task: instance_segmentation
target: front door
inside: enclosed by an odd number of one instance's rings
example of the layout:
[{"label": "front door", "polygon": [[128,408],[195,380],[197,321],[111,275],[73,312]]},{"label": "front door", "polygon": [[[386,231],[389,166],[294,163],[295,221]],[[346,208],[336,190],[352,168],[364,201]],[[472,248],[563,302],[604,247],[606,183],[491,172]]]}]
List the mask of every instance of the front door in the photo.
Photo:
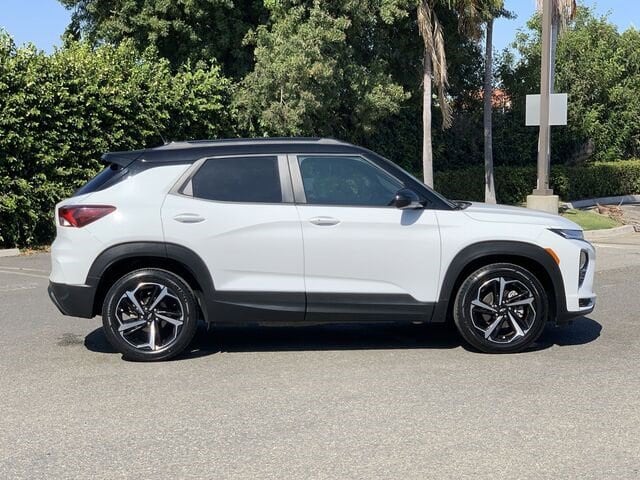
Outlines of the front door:
[{"label": "front door", "polygon": [[357,155],[299,155],[288,157],[294,181],[298,188],[296,202],[302,226],[304,249],[305,284],[307,293],[307,320],[313,320],[330,315],[341,314],[343,320],[360,319],[362,314],[368,319],[392,320],[397,319],[428,320],[436,301],[440,267],[440,235],[435,212],[428,209],[402,210],[390,205],[397,191],[405,186],[401,180],[367,158]]}]

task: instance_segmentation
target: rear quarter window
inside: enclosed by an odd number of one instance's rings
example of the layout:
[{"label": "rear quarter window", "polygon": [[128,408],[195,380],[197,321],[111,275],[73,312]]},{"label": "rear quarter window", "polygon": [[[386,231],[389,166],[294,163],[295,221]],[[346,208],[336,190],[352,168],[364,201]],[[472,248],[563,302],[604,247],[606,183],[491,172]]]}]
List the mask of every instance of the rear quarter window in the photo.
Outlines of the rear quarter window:
[{"label": "rear quarter window", "polygon": [[127,176],[128,169],[116,164],[110,164],[83,186],[76,191],[72,196],[77,196],[91,193],[105,189],[122,181]]}]

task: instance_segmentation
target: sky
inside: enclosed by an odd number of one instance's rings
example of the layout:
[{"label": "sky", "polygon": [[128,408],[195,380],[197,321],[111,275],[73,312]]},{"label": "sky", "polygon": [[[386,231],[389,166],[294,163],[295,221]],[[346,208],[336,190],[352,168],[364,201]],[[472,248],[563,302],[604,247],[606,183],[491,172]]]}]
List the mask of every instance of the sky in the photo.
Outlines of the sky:
[{"label": "sky", "polygon": [[[11,34],[18,45],[30,42],[34,43],[37,47],[48,52],[53,51],[54,46],[60,46],[61,42],[60,37],[69,22],[71,12],[62,7],[58,0],[0,0],[0,28],[4,28]],[[523,28],[535,9],[535,0],[505,0],[506,8],[516,14],[517,18],[513,20],[499,19],[496,23],[494,29],[494,44],[497,51],[501,50],[509,45],[513,41],[517,29]],[[640,0],[583,0],[581,3],[594,7],[599,14],[610,13],[610,20],[617,24],[621,31],[631,26],[640,29]]]}]

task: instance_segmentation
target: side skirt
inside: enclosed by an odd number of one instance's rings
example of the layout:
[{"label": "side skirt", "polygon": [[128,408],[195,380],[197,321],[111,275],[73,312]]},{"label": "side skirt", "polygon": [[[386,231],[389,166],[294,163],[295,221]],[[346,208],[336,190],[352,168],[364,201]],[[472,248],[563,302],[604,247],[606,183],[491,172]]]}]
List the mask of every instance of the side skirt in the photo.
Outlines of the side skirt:
[{"label": "side skirt", "polygon": [[216,291],[213,303],[213,322],[219,324],[234,324],[309,325],[325,323],[362,323],[385,322],[395,323],[418,322],[427,323],[431,320],[436,304],[432,302],[419,302],[409,295],[381,294],[304,293],[300,292],[228,292]]}]

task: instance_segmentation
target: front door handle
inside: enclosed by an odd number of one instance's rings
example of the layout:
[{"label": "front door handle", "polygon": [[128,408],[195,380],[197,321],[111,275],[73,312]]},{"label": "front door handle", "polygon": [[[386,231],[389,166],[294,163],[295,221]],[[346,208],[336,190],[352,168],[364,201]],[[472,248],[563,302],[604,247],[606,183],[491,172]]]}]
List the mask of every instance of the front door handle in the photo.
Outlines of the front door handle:
[{"label": "front door handle", "polygon": [[314,217],[310,219],[309,218],[309,222],[315,225],[322,226],[329,226],[336,225],[340,223],[340,220],[337,219],[332,217],[324,216],[317,216],[319,217]]},{"label": "front door handle", "polygon": [[206,219],[205,218],[197,214],[193,213],[184,213],[176,215],[172,218],[177,221],[183,223],[198,223],[202,222]]}]

